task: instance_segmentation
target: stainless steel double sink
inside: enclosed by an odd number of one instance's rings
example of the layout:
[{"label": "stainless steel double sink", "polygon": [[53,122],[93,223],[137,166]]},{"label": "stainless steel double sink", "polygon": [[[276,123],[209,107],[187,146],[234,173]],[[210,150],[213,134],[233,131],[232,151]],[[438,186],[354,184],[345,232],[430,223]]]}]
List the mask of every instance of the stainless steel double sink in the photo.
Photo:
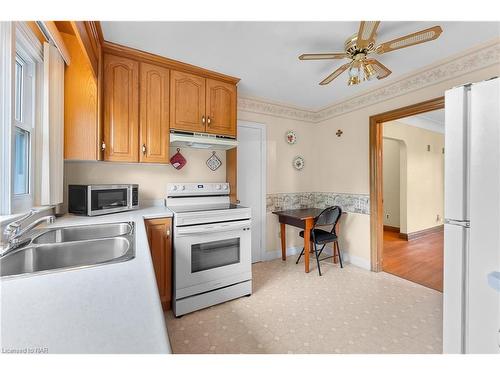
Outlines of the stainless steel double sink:
[{"label": "stainless steel double sink", "polygon": [[0,258],[0,276],[4,277],[29,274],[34,274],[88,267],[127,261],[135,257],[135,226],[133,222],[114,223],[52,228],[35,235],[27,246],[18,249]]}]

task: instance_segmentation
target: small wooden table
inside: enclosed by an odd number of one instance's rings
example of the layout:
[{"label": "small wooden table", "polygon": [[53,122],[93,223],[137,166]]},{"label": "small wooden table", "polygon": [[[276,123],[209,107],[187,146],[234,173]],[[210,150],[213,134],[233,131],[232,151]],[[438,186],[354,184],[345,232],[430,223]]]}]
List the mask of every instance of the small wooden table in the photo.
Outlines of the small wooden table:
[{"label": "small wooden table", "polygon": [[[286,259],[286,233],[285,226],[288,225],[304,229],[304,256],[305,272],[309,273],[309,255],[311,250],[310,243],[310,233],[316,218],[325,208],[305,208],[303,209],[296,209],[277,211],[272,212],[277,215],[281,226],[281,237],[282,259],[284,262]],[[338,263],[338,250],[336,246],[334,246],[334,258],[333,256],[334,263]]]}]

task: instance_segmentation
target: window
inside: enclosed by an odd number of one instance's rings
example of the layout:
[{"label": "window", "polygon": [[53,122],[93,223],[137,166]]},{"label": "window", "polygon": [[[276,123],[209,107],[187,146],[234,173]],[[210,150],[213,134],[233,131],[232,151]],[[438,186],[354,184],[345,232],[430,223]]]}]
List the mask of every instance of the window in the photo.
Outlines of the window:
[{"label": "window", "polygon": [[14,120],[13,164],[13,194],[17,196],[30,194],[30,161],[31,139],[30,134],[32,129],[32,125],[30,119],[29,103],[31,98],[27,96],[31,93],[28,86],[26,91],[24,85],[28,80],[24,78],[27,70],[27,63],[17,55],[15,65]]},{"label": "window", "polygon": [[12,95],[0,95],[0,215],[7,215],[25,212],[32,208],[42,192],[38,181],[41,177],[40,172],[43,161],[42,157],[42,138],[43,102],[44,50],[43,45],[27,24],[21,21],[19,22],[0,22],[0,39],[2,43],[0,57],[0,70],[2,74],[0,81],[0,93],[12,93]]},{"label": "window", "polygon": [[14,88],[12,126],[12,159],[11,178],[12,212],[22,212],[33,206],[34,198],[34,168],[33,157],[34,153],[35,123],[35,78],[36,64],[30,57],[23,45],[19,40],[16,44],[16,50],[13,82]]},{"label": "window", "polygon": [[29,194],[30,170],[30,133],[27,131],[18,127],[15,127],[14,144],[14,150],[13,187],[13,191],[14,195],[18,195]]}]

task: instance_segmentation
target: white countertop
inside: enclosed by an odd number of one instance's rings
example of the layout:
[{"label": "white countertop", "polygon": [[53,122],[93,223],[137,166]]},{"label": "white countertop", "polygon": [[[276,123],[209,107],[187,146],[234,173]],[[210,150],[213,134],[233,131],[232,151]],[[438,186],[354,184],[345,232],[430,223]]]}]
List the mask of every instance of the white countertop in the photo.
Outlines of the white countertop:
[{"label": "white countertop", "polygon": [[164,207],[152,207],[122,213],[93,217],[66,215],[57,219],[53,226],[62,226],[131,221],[136,223],[136,250],[135,258],[129,261],[75,270],[64,271],[45,274],[2,279],[0,283],[1,315],[1,342],[2,352],[13,350],[39,350],[51,353],[171,353],[164,317],[160,301],[143,219],[166,217],[171,217],[173,213]]}]

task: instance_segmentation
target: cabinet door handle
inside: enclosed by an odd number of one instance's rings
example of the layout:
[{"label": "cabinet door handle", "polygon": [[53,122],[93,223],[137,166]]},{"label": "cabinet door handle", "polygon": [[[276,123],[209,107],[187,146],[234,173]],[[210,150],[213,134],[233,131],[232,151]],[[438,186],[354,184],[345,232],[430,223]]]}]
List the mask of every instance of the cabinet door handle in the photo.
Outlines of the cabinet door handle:
[{"label": "cabinet door handle", "polygon": [[145,156],[147,149],[145,143],[144,145],[143,143],[142,148],[142,152]]},{"label": "cabinet door handle", "polygon": [[211,121],[211,119],[209,115],[207,119],[207,123],[210,127]]},{"label": "cabinet door handle", "polygon": [[206,120],[204,114],[202,117],[202,124],[205,124]]},{"label": "cabinet door handle", "polygon": [[105,151],[106,147],[106,145],[103,141],[101,144],[101,151]]},{"label": "cabinet door handle", "polygon": [[166,232],[166,237],[169,238],[170,238],[170,229],[167,229]]}]

